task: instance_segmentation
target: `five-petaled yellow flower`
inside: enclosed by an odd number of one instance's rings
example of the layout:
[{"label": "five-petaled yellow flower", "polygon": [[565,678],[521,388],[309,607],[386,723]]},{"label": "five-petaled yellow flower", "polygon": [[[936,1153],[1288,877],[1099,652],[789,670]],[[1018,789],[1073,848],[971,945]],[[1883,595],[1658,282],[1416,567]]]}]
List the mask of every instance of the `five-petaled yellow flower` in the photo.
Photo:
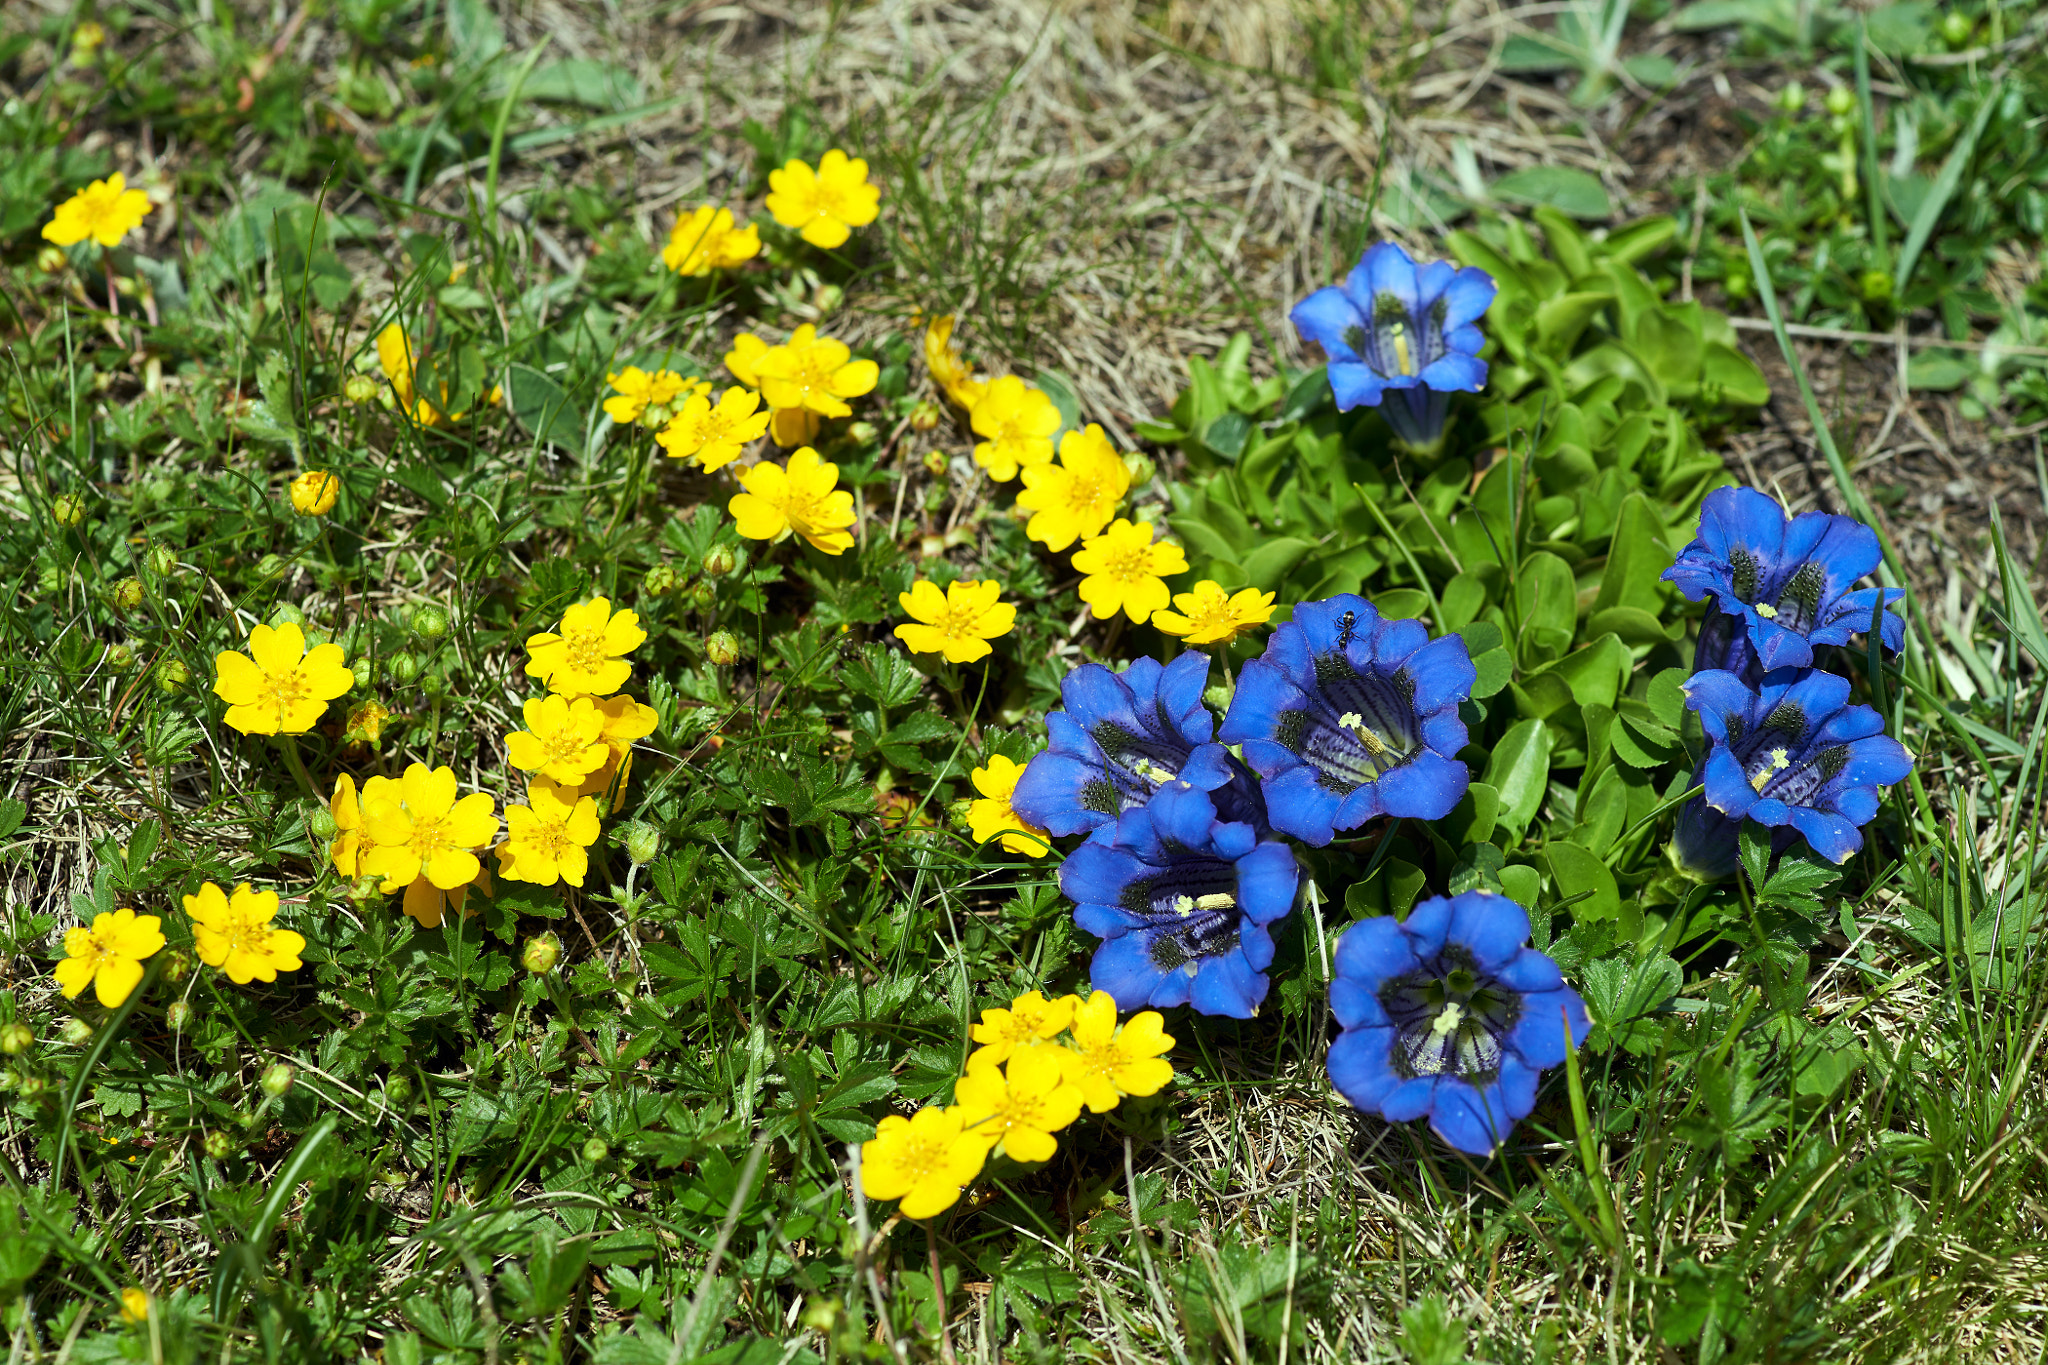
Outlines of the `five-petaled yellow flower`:
[{"label": "five-petaled yellow flower", "polygon": [[192,919],[196,953],[202,962],[221,969],[238,986],[254,980],[273,982],[279,972],[299,969],[306,939],[296,932],[271,927],[281,903],[275,891],[257,891],[248,882],[236,886],[231,896],[211,881],[203,882],[197,894],[182,898],[187,915]]},{"label": "five-petaled yellow flower", "polygon": [[873,360],[852,360],[850,348],[835,339],[818,336],[812,323],[797,326],[787,344],[766,350],[752,364],[763,397],[775,409],[805,409],[825,417],[847,417],[853,409],[843,400],[868,394],[878,383],[879,367]]},{"label": "five-petaled yellow flower", "polygon": [[707,392],[711,386],[704,381],[662,368],[651,373],[632,365],[617,374],[607,373],[606,380],[616,394],[603,402],[603,409],[617,425],[631,425],[652,412],[657,419],[666,420],[669,406],[686,391]]},{"label": "five-petaled yellow flower", "polygon": [[880,189],[867,181],[868,166],[864,159],[847,157],[842,150],[827,150],[815,171],[806,163],[795,158],[769,175],[770,190],[764,205],[780,225],[798,230],[804,240],[824,250],[839,247],[849,238],[851,228],[871,223],[877,216]]},{"label": "five-petaled yellow flower", "polygon": [[1014,997],[1009,1008],[991,1008],[983,1010],[979,1021],[971,1027],[970,1038],[980,1046],[968,1061],[971,1068],[978,1062],[1003,1063],[1020,1048],[1051,1040],[1070,1026],[1080,1001],[1071,993],[1049,1001],[1039,989]]},{"label": "five-petaled yellow flower", "polygon": [[54,977],[65,998],[76,998],[90,982],[101,1005],[111,1008],[122,1004],[144,977],[142,962],[165,946],[159,918],[124,908],[96,915],[90,928],[79,926],[68,929],[65,939],[66,959],[55,964]]},{"label": "five-petaled yellow flower", "polygon": [[713,472],[736,460],[747,445],[768,431],[772,414],[760,410],[761,396],[741,386],[729,387],[714,407],[705,393],[694,394],[682,404],[656,438],[667,455],[679,459],[695,458],[704,472]]},{"label": "five-petaled yellow flower", "polygon": [[1055,551],[1064,551],[1077,540],[1099,534],[1110,522],[1131,483],[1130,471],[1101,427],[1091,423],[1083,431],[1065,433],[1060,442],[1058,463],[1045,463],[1021,469],[1024,490],[1017,496],[1016,505],[1034,513],[1026,527],[1027,536]]},{"label": "five-petaled yellow flower", "polygon": [[137,228],[153,207],[144,191],[127,188],[124,175],[118,171],[106,179],[93,182],[56,207],[51,221],[42,227],[41,237],[62,248],[91,238],[107,249],[118,246],[128,233]]},{"label": "five-petaled yellow flower", "polygon": [[122,1305],[119,1316],[124,1323],[141,1323],[146,1321],[151,1311],[152,1301],[148,1292],[138,1286],[130,1286],[123,1289],[120,1294]]},{"label": "five-petaled yellow flower", "polygon": [[572,700],[559,694],[525,701],[523,715],[527,729],[506,734],[506,747],[511,766],[574,787],[606,763],[611,751],[603,739],[605,719],[590,696],[577,696]]},{"label": "five-petaled yellow flower", "polygon": [[608,598],[599,597],[572,606],[565,611],[559,632],[541,632],[525,641],[530,657],[524,672],[543,681],[552,691],[566,695],[587,694],[606,697],[622,688],[630,676],[631,664],[624,658],[648,638],[635,612],[623,610],[613,614]]},{"label": "five-petaled yellow flower", "polygon": [[341,646],[330,642],[308,649],[300,626],[288,623],[276,628],[260,623],[251,630],[248,656],[235,651],[217,653],[214,693],[229,704],[224,723],[245,734],[304,734],[317,723],[330,700],[342,696],[356,684]]},{"label": "five-petaled yellow flower", "polygon": [[289,498],[296,514],[308,517],[323,516],[332,511],[338,499],[341,483],[337,476],[329,472],[308,470],[293,478],[288,486]]},{"label": "five-petaled yellow flower", "polygon": [[971,410],[987,392],[989,380],[974,375],[951,340],[956,320],[951,314],[933,319],[927,326],[923,341],[924,355],[933,380],[954,403],[964,410]]},{"label": "five-petaled yellow flower", "polygon": [[661,254],[664,266],[684,276],[704,276],[715,270],[734,269],[760,252],[759,227],[753,224],[737,225],[731,210],[706,204],[700,206],[689,215],[678,219]]},{"label": "five-petaled yellow flower", "polygon": [[951,1206],[985,1164],[989,1145],[976,1133],[964,1130],[961,1113],[928,1105],[909,1119],[892,1114],[879,1121],[876,1137],[861,1146],[861,1178],[864,1195],[872,1199],[898,1199],[902,1217],[926,1220]]},{"label": "five-petaled yellow flower", "polygon": [[1072,1049],[1079,1060],[1071,1079],[1081,1088],[1089,1111],[1099,1113],[1114,1108],[1123,1096],[1150,1096],[1171,1081],[1174,1068],[1160,1056],[1172,1048],[1174,1040],[1162,1031],[1163,1018],[1156,1010],[1139,1013],[1118,1029],[1116,1003],[1109,993],[1098,991],[1077,1008],[1071,1027]]},{"label": "five-petaled yellow flower", "polygon": [[1119,518],[1102,534],[1089,538],[1071,560],[1074,569],[1085,575],[1078,592],[1097,620],[1109,619],[1121,608],[1135,624],[1144,624],[1152,613],[1167,606],[1172,596],[1163,578],[1186,571],[1188,566],[1182,549],[1168,542],[1154,543],[1152,524]]},{"label": "five-petaled yellow flower", "polygon": [[1016,613],[1014,605],[998,601],[1002,585],[994,580],[956,580],[942,591],[929,581],[917,580],[909,592],[899,593],[899,605],[915,621],[896,626],[893,633],[914,653],[940,653],[948,663],[975,662],[991,653],[990,639],[1009,633],[1013,627]]},{"label": "five-petaled yellow flower", "polygon": [[1182,637],[1191,645],[1231,643],[1246,629],[1265,623],[1274,612],[1275,595],[1250,588],[1242,589],[1233,595],[1212,580],[1202,580],[1192,592],[1175,595],[1173,601],[1179,613],[1157,610],[1152,614],[1152,624],[1161,632]]},{"label": "five-petaled yellow flower", "polygon": [[1069,1079],[1077,1066],[1075,1054],[1066,1048],[1040,1044],[1021,1049],[1009,1057],[1006,1067],[1000,1067],[983,1052],[971,1056],[965,1074],[956,1082],[954,1111],[960,1114],[966,1131],[1019,1162],[1043,1162],[1053,1157],[1058,1144],[1052,1134],[1074,1123],[1084,1105],[1083,1091]]},{"label": "five-petaled yellow flower", "polygon": [[968,814],[970,831],[977,844],[984,843],[1002,833],[1001,847],[1010,852],[1032,857],[1044,857],[1050,850],[1048,832],[1023,819],[1012,807],[1012,796],[1025,768],[1005,757],[993,754],[985,766],[974,770],[970,777],[981,797],[970,804]]},{"label": "five-petaled yellow flower", "polygon": [[537,779],[529,786],[528,805],[506,807],[507,840],[496,847],[500,875],[510,880],[550,886],[559,881],[581,888],[588,866],[587,848],[600,836],[601,827],[594,796],[578,796],[574,784],[563,786]]},{"label": "five-petaled yellow flower", "polygon": [[794,532],[823,553],[836,555],[853,546],[854,538],[846,529],[855,522],[852,492],[836,488],[838,466],[822,460],[811,447],[803,447],[791,454],[786,468],[764,461],[755,464],[739,477],[744,491],[734,496],[727,505],[740,535],[749,539],[779,542]]},{"label": "five-petaled yellow flower", "polygon": [[490,843],[500,829],[492,796],[485,791],[458,798],[457,778],[449,766],[431,769],[415,761],[394,786],[365,796],[364,829],[375,847],[364,851],[358,862],[363,872],[403,886],[424,875],[437,889],[450,890],[475,880],[481,865],[475,853]]},{"label": "five-petaled yellow flower", "polygon": [[1011,374],[994,379],[969,413],[972,430],[985,439],[974,447],[973,458],[993,479],[1004,482],[1016,478],[1021,469],[1050,462],[1054,452],[1052,437],[1061,424],[1061,416],[1049,396]]}]

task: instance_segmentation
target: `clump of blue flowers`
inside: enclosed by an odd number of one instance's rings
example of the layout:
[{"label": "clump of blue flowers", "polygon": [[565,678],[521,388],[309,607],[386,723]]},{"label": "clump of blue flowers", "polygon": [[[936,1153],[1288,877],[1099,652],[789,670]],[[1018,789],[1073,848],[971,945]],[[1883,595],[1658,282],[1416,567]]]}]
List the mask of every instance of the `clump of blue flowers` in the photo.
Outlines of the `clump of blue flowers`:
[{"label": "clump of blue flowers", "polygon": [[1484,385],[1489,367],[1477,354],[1485,340],[1477,325],[1497,294],[1497,283],[1484,270],[1437,261],[1419,265],[1398,244],[1382,241],[1368,248],[1341,286],[1320,288],[1296,305],[1289,315],[1303,339],[1319,345],[1328,359],[1328,379],[1339,411],[1376,405],[1401,441],[1416,449],[1431,449],[1442,439],[1450,392],[1478,392]]},{"label": "clump of blue flowers", "polygon": [[1355,1107],[1393,1122],[1427,1118],[1433,1131],[1452,1147],[1472,1155],[1489,1155],[1504,1141],[1514,1124],[1534,1108],[1540,1072],[1560,1064],[1590,1031],[1585,1006],[1552,959],[1527,945],[1531,929],[1525,908],[1498,893],[1478,890],[1423,901],[1402,921],[1382,916],[1358,922],[1345,932],[1336,951],[1330,1003],[1344,1031],[1330,1047],[1328,1067],[1334,1085]]}]

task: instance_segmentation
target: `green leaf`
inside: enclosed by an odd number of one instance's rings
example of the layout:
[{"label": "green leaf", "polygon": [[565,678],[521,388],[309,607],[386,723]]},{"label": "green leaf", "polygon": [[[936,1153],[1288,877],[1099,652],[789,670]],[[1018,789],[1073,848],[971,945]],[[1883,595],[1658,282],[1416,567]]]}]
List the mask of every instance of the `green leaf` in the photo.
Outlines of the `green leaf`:
[{"label": "green leaf", "polygon": [[1566,683],[1573,699],[1579,706],[1596,705],[1613,706],[1632,669],[1633,662],[1627,647],[1617,635],[1610,633],[1598,637],[1592,644],[1573,651],[1553,665],[1550,671]]},{"label": "green leaf", "polygon": [[1505,865],[1504,855],[1498,847],[1488,841],[1465,846],[1452,869],[1448,881],[1449,892],[1453,895],[1476,889],[1500,891],[1502,887],[1501,875]]},{"label": "green leaf", "polygon": [[1568,907],[1575,922],[1594,922],[1618,917],[1622,910],[1618,885],[1612,872],[1599,856],[1568,841],[1554,841],[1544,847],[1543,852],[1561,899],[1585,896]]},{"label": "green leaf", "polygon": [[1683,974],[1678,964],[1669,957],[1657,955],[1635,965],[1615,958],[1588,962],[1581,972],[1581,992],[1596,1030],[1587,1042],[1598,1052],[1613,1044],[1638,1055],[1655,1050],[1663,1030],[1649,1018],[1676,997],[1683,984]]},{"label": "green leaf", "polygon": [[1940,220],[1948,201],[1954,194],[1975,151],[1977,142],[1994,109],[2002,102],[1998,88],[1985,88],[1979,92],[1979,106],[1969,126],[1952,147],[1928,194],[1918,206],[1894,269],[1893,298],[1904,298],[1919,258]]},{"label": "green leaf", "polygon": [[1266,541],[1241,560],[1248,584],[1263,591],[1275,591],[1287,576],[1315,547],[1312,542],[1292,537],[1278,537]]},{"label": "green leaf", "polygon": [[1515,616],[1511,626],[1524,658],[1543,663],[1561,656],[1569,647],[1575,632],[1577,607],[1576,588],[1570,564],[1549,551],[1535,551],[1523,559],[1513,593]]},{"label": "green leaf", "polygon": [[1513,663],[1508,651],[1503,648],[1497,648],[1473,657],[1476,679],[1472,695],[1476,699],[1485,699],[1495,695],[1508,685],[1513,673]]},{"label": "green leaf", "polygon": [[1531,206],[1548,205],[1581,220],[1602,220],[1612,217],[1614,208],[1601,181],[1589,172],[1574,167],[1536,166],[1514,171],[1494,182],[1490,189],[1491,196],[1501,202]]},{"label": "green leaf", "polygon": [[1612,300],[1612,294],[1603,290],[1564,294],[1545,301],[1536,310],[1537,337],[1544,350],[1561,360],[1569,357],[1586,327]]},{"label": "green leaf", "polygon": [[[1662,640],[1665,627],[1656,618],[1667,606],[1660,575],[1673,564],[1675,557],[1666,547],[1662,538],[1663,526],[1649,500],[1640,493],[1631,493],[1622,503],[1617,514],[1607,562],[1590,612],[1596,620],[1604,612],[1619,608],[1634,608],[1652,617],[1651,630]],[[1618,629],[1614,629],[1627,643],[1641,643]]]},{"label": "green leaf", "polygon": [[1382,861],[1371,877],[1347,887],[1344,900],[1345,910],[1354,920],[1383,915],[1405,916],[1426,884],[1426,878],[1419,867],[1401,858],[1390,856]]},{"label": "green leaf", "polygon": [[1452,848],[1489,841],[1501,806],[1499,793],[1491,786],[1483,782],[1473,782],[1468,787],[1466,794],[1436,830]]},{"label": "green leaf", "polygon": [[1661,671],[1653,677],[1649,685],[1646,698],[1647,704],[1657,720],[1676,731],[1683,723],[1686,697],[1682,685],[1690,675],[1690,670],[1682,667],[1673,667]]},{"label": "green leaf", "polygon": [[523,428],[537,439],[571,449],[581,445],[582,426],[567,391],[548,374],[527,365],[513,364],[506,369],[505,396],[508,409]]},{"label": "green leaf", "polygon": [[1060,432],[1080,429],[1080,405],[1074,382],[1060,370],[1045,369],[1037,372],[1032,384],[1050,399],[1062,418]]},{"label": "green leaf", "polygon": [[1914,354],[1909,363],[1907,373],[1908,387],[1915,390],[1944,392],[1958,389],[1978,373],[1979,367],[1969,358],[1959,353],[1937,350],[1924,350]]},{"label": "green leaf", "polygon": [[1497,823],[1519,838],[1539,807],[1547,789],[1553,734],[1542,719],[1528,719],[1515,724],[1494,747],[1484,781],[1498,792],[1500,806]]}]

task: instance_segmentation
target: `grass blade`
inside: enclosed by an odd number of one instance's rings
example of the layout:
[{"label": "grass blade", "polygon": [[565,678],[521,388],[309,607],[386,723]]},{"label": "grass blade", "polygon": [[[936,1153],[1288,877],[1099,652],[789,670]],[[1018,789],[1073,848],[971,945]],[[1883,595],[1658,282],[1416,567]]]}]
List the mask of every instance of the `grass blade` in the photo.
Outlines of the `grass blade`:
[{"label": "grass blade", "polygon": [[1918,259],[1939,221],[1942,211],[1958,187],[1980,136],[1996,104],[1998,90],[1987,91],[1971,123],[1955,144],[1930,190],[1918,207],[1901,251],[1895,273],[1894,300],[1903,298]]}]

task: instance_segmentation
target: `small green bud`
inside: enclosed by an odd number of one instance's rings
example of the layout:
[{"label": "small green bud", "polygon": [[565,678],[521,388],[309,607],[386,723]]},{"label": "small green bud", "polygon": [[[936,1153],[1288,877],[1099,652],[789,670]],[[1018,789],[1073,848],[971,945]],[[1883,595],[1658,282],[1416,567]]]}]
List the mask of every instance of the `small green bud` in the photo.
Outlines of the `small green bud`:
[{"label": "small green bud", "polygon": [[408,1076],[400,1074],[393,1074],[386,1078],[385,1091],[387,1102],[394,1108],[403,1109],[410,1105],[413,1095],[413,1084]]},{"label": "small green bud", "polygon": [[233,1136],[223,1130],[209,1130],[205,1135],[202,1143],[205,1154],[216,1161],[229,1159],[236,1151],[237,1143]]},{"label": "small green bud", "polygon": [[546,932],[529,939],[523,949],[521,959],[522,965],[529,973],[538,976],[551,972],[561,956],[561,942],[553,932]]},{"label": "small green bud", "polygon": [[60,591],[64,583],[63,571],[55,567],[45,567],[38,572],[37,583],[37,595],[46,596],[53,595]]},{"label": "small green bud", "polygon": [[374,667],[369,655],[360,655],[350,663],[350,669],[356,689],[368,688],[374,679]]},{"label": "small green bud", "polygon": [[1137,452],[1127,452],[1122,457],[1130,478],[1132,489],[1139,489],[1150,482],[1156,470],[1155,464],[1149,457]]},{"label": "small green bud", "polygon": [[645,821],[634,821],[625,825],[620,831],[621,841],[630,859],[635,866],[644,866],[656,857],[661,845],[660,830]]},{"label": "small green bud", "polygon": [[415,634],[428,641],[438,641],[446,637],[450,628],[449,616],[444,609],[432,604],[423,604],[412,611],[411,628]]},{"label": "small green bud", "polygon": [[304,611],[294,603],[279,603],[271,612],[269,624],[274,628],[290,625],[297,625],[303,630],[309,621]]},{"label": "small green bud", "polygon": [[190,1024],[193,1011],[189,1003],[181,999],[173,1002],[167,1006],[165,1013],[165,1025],[174,1032],[183,1032]]},{"label": "small green bud", "polygon": [[921,433],[929,432],[937,428],[945,415],[938,404],[929,400],[921,400],[912,407],[908,416],[909,425],[911,430]]},{"label": "small green bud", "polygon": [[829,1334],[837,1325],[844,1311],[842,1303],[836,1298],[824,1295],[817,1295],[806,1299],[800,1321],[805,1327]]},{"label": "small green bud", "polygon": [[259,1088],[272,1099],[282,1099],[294,1086],[296,1069],[287,1062],[277,1061],[265,1069],[259,1078]]},{"label": "small green bud", "polygon": [[716,605],[716,589],[709,581],[699,580],[690,589],[687,599],[694,608],[707,611]]},{"label": "small green bud", "polygon": [[420,686],[425,695],[431,699],[443,697],[447,690],[447,681],[442,671],[437,668],[425,672],[420,680]]},{"label": "small green bud", "polygon": [[61,272],[69,266],[68,256],[62,249],[52,245],[46,245],[38,253],[36,259],[37,268],[44,273],[53,275]]},{"label": "small green bud", "polygon": [[715,578],[727,576],[734,572],[737,567],[737,556],[731,547],[720,545],[707,550],[703,558],[702,571],[705,576]]},{"label": "small green bud", "polygon": [[349,377],[344,383],[343,395],[349,403],[361,405],[377,398],[382,387],[375,378],[367,374],[357,374]]},{"label": "small green bud", "polygon": [[818,285],[813,295],[813,303],[821,315],[830,314],[842,305],[845,296],[844,289],[835,283],[826,282]]},{"label": "small green bud", "polygon": [[308,831],[314,837],[321,840],[331,840],[339,831],[339,826],[331,812],[326,806],[315,805],[309,811],[306,818]]},{"label": "small green bud", "polygon": [[706,641],[706,655],[710,662],[721,667],[730,666],[738,662],[740,655],[739,640],[729,631],[721,629],[713,633]]},{"label": "small green bud", "polygon": [[419,679],[421,671],[418,659],[410,653],[402,652],[391,657],[388,664],[389,675],[394,683],[403,686],[410,686]]},{"label": "small green bud", "polygon": [[16,1092],[21,1099],[31,1101],[39,1100],[49,1090],[49,1083],[44,1077],[32,1072],[20,1074],[16,1087]]},{"label": "small green bud", "polygon": [[126,644],[117,644],[107,647],[104,656],[104,663],[109,670],[117,672],[125,672],[135,664],[135,654],[133,648]]},{"label": "small green bud", "polygon": [[138,578],[130,577],[117,581],[112,590],[112,601],[117,610],[127,613],[137,612],[145,603],[145,591],[143,583]]},{"label": "small green bud", "polygon": [[656,565],[647,571],[642,580],[642,590],[650,595],[662,596],[671,592],[680,584],[680,577],[672,566],[665,563]]},{"label": "small green bud", "polygon": [[179,565],[178,555],[169,547],[158,542],[150,547],[147,557],[147,567],[150,573],[159,578],[169,577]]},{"label": "small green bud", "polygon": [[1874,268],[1863,272],[1860,278],[1860,288],[1863,299],[1868,302],[1876,302],[1891,299],[1895,286],[1895,279],[1890,271]]},{"label": "small green bud", "polygon": [[847,436],[857,444],[865,446],[875,444],[880,438],[880,431],[873,423],[862,420],[851,423],[847,429]]},{"label": "small green bud", "polygon": [[86,515],[86,503],[83,495],[66,494],[56,498],[52,505],[52,517],[60,526],[76,528],[82,525]]},{"label": "small green bud", "polygon": [[1854,92],[1846,86],[1838,86],[1830,88],[1824,99],[1824,107],[1829,114],[1838,117],[1846,117],[1856,109],[1856,98]]},{"label": "small green bud", "polygon": [[15,1089],[20,1084],[21,1076],[14,1067],[0,1067],[0,1093],[4,1093]]},{"label": "small green bud", "polygon": [[182,691],[190,680],[189,670],[183,662],[175,658],[163,660],[158,666],[156,672],[157,687],[166,694],[173,694]]},{"label": "small green bud", "polygon": [[29,1026],[16,1019],[0,1026],[0,1053],[9,1056],[17,1056],[27,1051],[34,1044],[34,1035]]},{"label": "small green bud", "polygon": [[1798,81],[1788,81],[1779,91],[1775,98],[1775,104],[1779,110],[1789,115],[1798,113],[1804,108],[1806,101],[1806,91]]},{"label": "small green bud", "polygon": [[267,553],[258,560],[254,571],[258,577],[267,579],[281,577],[291,569],[292,563],[289,558],[273,553]]},{"label": "small green bud", "polygon": [[165,984],[178,984],[190,973],[192,959],[184,949],[173,948],[166,951],[161,958],[163,965],[159,970],[160,978]]},{"label": "small green bud", "polygon": [[1974,21],[1967,15],[1958,10],[1951,10],[1944,16],[1941,26],[1941,32],[1944,42],[1953,49],[1961,49],[1969,44],[1974,31]]},{"label": "small green bud", "polygon": [[585,1161],[592,1164],[600,1163],[607,1159],[609,1152],[609,1145],[600,1138],[592,1137],[583,1144],[581,1151],[582,1156]]},{"label": "small green bud", "polygon": [[949,459],[945,452],[936,448],[930,448],[923,454],[922,462],[928,473],[934,476],[942,476],[948,471]]}]

